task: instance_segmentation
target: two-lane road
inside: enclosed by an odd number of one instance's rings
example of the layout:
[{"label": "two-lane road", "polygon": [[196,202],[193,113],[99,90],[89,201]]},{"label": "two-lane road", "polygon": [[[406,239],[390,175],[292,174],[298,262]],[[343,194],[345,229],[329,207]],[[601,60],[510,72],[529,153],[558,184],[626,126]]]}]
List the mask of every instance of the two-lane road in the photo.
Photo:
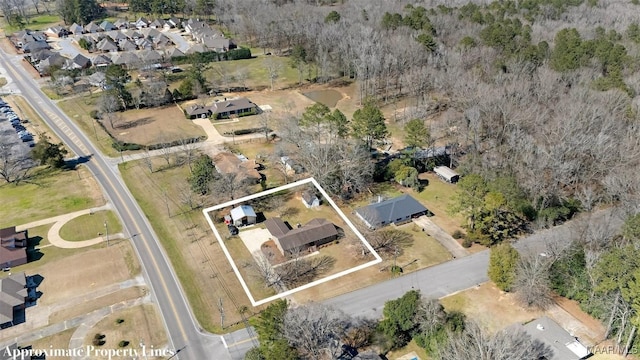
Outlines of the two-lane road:
[{"label": "two-lane road", "polygon": [[126,233],[130,237],[143,266],[143,271],[159,307],[167,329],[171,348],[181,350],[174,358],[199,360],[208,359],[230,359],[229,354],[220,337],[204,333],[198,329],[191,313],[189,305],[166,255],[148,221],[124,183],[117,169],[109,165],[105,158],[78,127],[47,97],[42,93],[34,80],[29,76],[16,57],[0,51],[0,64],[14,80],[16,86],[29,101],[34,109],[71,151],[80,156],[91,156],[90,160],[85,165],[93,174],[121,219]]}]

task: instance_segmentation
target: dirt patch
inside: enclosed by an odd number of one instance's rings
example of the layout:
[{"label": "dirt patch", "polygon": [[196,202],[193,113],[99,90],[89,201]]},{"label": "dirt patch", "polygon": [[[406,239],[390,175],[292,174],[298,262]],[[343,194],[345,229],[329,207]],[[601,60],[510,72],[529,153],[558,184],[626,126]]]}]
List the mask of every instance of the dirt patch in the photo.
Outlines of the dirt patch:
[{"label": "dirt patch", "polygon": [[0,39],[0,49],[5,52],[5,53],[14,55],[18,53],[16,49],[8,38],[4,36],[3,35]]},{"label": "dirt patch", "polygon": [[[91,330],[85,339],[85,346],[90,346],[96,334],[103,334],[105,343],[101,348],[108,349],[136,349],[140,350],[142,343],[148,350],[161,348],[167,343],[167,339],[164,333],[161,320],[156,310],[153,305],[142,305],[119,311],[112,314],[99,321]],[[92,354],[91,359],[130,359],[132,356],[97,356],[100,354]],[[146,359],[165,359],[170,356],[155,356],[147,355]],[[121,347],[121,341],[125,341],[126,345]]]},{"label": "dirt patch", "polygon": [[71,307],[54,312],[49,317],[49,323],[51,324],[59,322],[89,313],[95,310],[121,302],[145,296],[148,292],[147,288],[143,287],[130,287],[132,288],[123,289],[107,295],[92,299],[88,299],[81,303],[75,304]]},{"label": "dirt patch", "polygon": [[70,256],[63,259],[48,263],[34,270],[45,279],[38,289],[43,293],[39,301],[43,305],[49,305],[75,298],[81,297],[103,287],[123,281],[131,277],[125,258],[127,252],[131,251],[131,247],[127,242],[122,242],[107,248],[101,248]]},{"label": "dirt patch", "polygon": [[278,248],[273,240],[269,240],[261,245],[261,250],[264,255],[269,261],[273,265],[280,264],[286,261],[286,258],[282,254]]},{"label": "dirt patch", "polygon": [[111,135],[119,141],[144,145],[149,145],[161,143],[166,143],[182,139],[191,138],[204,137],[205,134],[201,127],[197,126],[187,119],[179,108],[174,105],[169,105],[164,107],[134,110],[129,110],[122,113],[117,113],[116,118],[113,122],[105,121],[102,122],[104,126]]}]

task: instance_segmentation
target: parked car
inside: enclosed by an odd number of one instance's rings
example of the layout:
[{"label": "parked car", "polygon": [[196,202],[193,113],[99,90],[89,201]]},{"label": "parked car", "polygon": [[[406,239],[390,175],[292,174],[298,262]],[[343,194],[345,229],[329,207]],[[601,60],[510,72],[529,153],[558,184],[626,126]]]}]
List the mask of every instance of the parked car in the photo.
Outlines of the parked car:
[{"label": "parked car", "polygon": [[20,138],[22,142],[28,142],[33,140],[33,138],[31,134],[26,135],[20,137]]},{"label": "parked car", "polygon": [[27,129],[23,126],[21,125],[17,125],[19,126],[14,127],[15,131],[18,132],[26,130]]},{"label": "parked car", "polygon": [[232,224],[228,224],[228,229],[231,235],[234,236],[238,234],[239,232],[238,228]]}]

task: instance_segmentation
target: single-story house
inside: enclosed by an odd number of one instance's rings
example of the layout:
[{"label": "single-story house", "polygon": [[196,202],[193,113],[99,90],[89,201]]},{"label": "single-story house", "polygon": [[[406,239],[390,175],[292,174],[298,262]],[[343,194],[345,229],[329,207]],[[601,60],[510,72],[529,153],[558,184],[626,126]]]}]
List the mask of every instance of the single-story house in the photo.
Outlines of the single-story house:
[{"label": "single-story house", "polygon": [[189,119],[200,118],[206,118],[206,117],[210,116],[211,112],[209,107],[204,106],[196,104],[188,106],[189,107],[185,108],[185,112]]},{"label": "single-story house", "polygon": [[134,24],[138,29],[147,28],[150,22],[150,21],[143,17],[140,17]]},{"label": "single-story house", "polygon": [[137,55],[131,52],[120,52],[113,55],[111,60],[113,64],[126,66],[124,67],[128,68],[133,68],[140,64],[140,60]]},{"label": "single-story house", "polygon": [[246,98],[235,98],[237,99],[232,99],[213,103],[210,107],[214,118],[219,119],[229,118],[232,115],[246,115],[253,114],[257,113],[257,105]]},{"label": "single-story house", "polygon": [[70,32],[65,28],[59,25],[55,25],[48,28],[43,32],[48,36],[60,38],[67,36]]},{"label": "single-story house", "polygon": [[161,19],[156,19],[148,25],[150,26],[148,27],[155,29],[163,28],[166,22],[165,20]]},{"label": "single-story house", "polygon": [[95,33],[103,31],[103,30],[100,26],[96,24],[92,21],[84,27],[84,31],[87,33]]},{"label": "single-story house", "polygon": [[22,47],[23,52],[28,53],[29,53],[45,49],[51,49],[50,45],[45,41],[30,41],[32,42],[25,43]]},{"label": "single-story house", "polygon": [[214,156],[213,160],[216,170],[221,174],[236,174],[236,179],[241,182],[248,184],[256,184],[262,179],[262,175],[258,171],[260,165],[254,160],[249,160],[245,157],[228,152],[221,152]]},{"label": "single-story house", "polygon": [[201,42],[209,49],[218,52],[225,52],[229,50],[237,47],[233,40],[227,38],[221,37],[204,37]]},{"label": "single-story house", "polygon": [[206,52],[209,50],[202,44],[194,44],[188,48],[184,53],[188,55],[193,54]]},{"label": "single-story house", "polygon": [[548,360],[579,360],[586,359],[592,355],[588,348],[579,342],[577,338],[573,336],[553,320],[545,316],[530,322],[521,326],[523,331],[536,340],[547,346],[552,350],[553,354]]},{"label": "single-story house", "polygon": [[0,280],[0,324],[12,324],[14,320],[14,308],[24,306],[28,295],[28,290],[26,286],[26,276],[24,272],[12,274],[5,278]]},{"label": "single-story house", "polygon": [[95,49],[104,52],[116,52],[118,51],[118,47],[116,43],[114,41],[107,37],[105,37],[96,44]]},{"label": "single-story house", "polygon": [[317,207],[320,205],[320,201],[319,197],[315,193],[308,191],[303,191],[301,195],[301,198],[304,205],[308,208],[312,208]]},{"label": "single-story house", "polygon": [[120,50],[125,51],[132,51],[137,50],[138,47],[137,46],[134,42],[128,39],[123,39],[118,42],[118,46]]},{"label": "single-story house", "polygon": [[459,174],[458,174],[447,166],[438,166],[434,168],[434,172],[443,180],[450,183],[454,183],[458,182],[459,178]]},{"label": "single-story house", "polygon": [[16,231],[16,227],[10,227],[8,228],[0,229],[0,267],[4,268],[17,266],[25,264],[28,262],[26,250],[27,246],[28,235],[27,231]]},{"label": "single-story house", "polygon": [[128,29],[130,25],[130,23],[126,20],[122,19],[118,19],[112,24],[118,29]]},{"label": "single-story house", "polygon": [[295,252],[315,249],[316,247],[330,242],[338,238],[338,232],[335,225],[325,219],[317,218],[310,221],[305,225],[292,229],[281,219],[277,217],[268,219],[264,223],[282,254],[290,254]]},{"label": "single-story house", "polygon": [[280,159],[281,163],[285,166],[285,171],[295,174],[299,174],[304,172],[304,167],[299,164],[288,156],[282,156]]},{"label": "single-story house", "polygon": [[428,214],[428,210],[420,203],[408,194],[406,194],[390,199],[371,204],[367,206],[355,209],[355,213],[370,229],[374,229],[386,226],[392,224],[401,224],[409,221],[413,218]]},{"label": "single-story house", "polygon": [[114,24],[109,21],[105,20],[104,21],[100,23],[99,27],[104,31],[109,31],[116,30],[117,28]]},{"label": "single-story house", "polygon": [[109,66],[107,65],[111,64],[111,58],[103,54],[102,54],[95,56],[92,62],[94,65],[94,66],[98,67]]},{"label": "single-story house", "polygon": [[84,30],[83,26],[80,25],[76,23],[73,23],[69,28],[69,32],[74,35],[78,35],[83,34]]},{"label": "single-story house", "polygon": [[168,59],[176,57],[180,57],[185,56],[185,54],[177,48],[173,47],[171,48],[166,50],[165,53],[165,58],[169,58]]},{"label": "single-story house", "polygon": [[104,72],[98,71],[89,76],[88,79],[88,83],[93,86],[101,88],[104,88],[106,83],[106,77]]},{"label": "single-story house", "polygon": [[66,63],[69,60],[57,53],[54,54],[39,62],[36,67],[41,74],[49,74],[49,70],[52,66],[57,67],[63,67]]},{"label": "single-story house", "polygon": [[91,66],[91,60],[83,55],[82,54],[78,54],[72,59],[68,59],[64,67],[66,69],[83,69],[87,68]]},{"label": "single-story house", "polygon": [[252,207],[248,205],[242,205],[232,209],[230,213],[233,223],[233,225],[238,226],[242,226],[246,225],[255,224],[257,219],[256,213]]}]

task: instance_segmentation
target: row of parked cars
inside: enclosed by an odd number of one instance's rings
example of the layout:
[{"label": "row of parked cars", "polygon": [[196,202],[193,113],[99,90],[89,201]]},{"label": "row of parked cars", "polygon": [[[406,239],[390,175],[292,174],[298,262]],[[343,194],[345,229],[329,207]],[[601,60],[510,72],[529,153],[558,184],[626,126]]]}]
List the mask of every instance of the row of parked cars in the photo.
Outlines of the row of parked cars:
[{"label": "row of parked cars", "polygon": [[33,135],[24,127],[23,123],[27,123],[27,120],[21,120],[15,112],[11,108],[7,103],[0,99],[0,114],[4,115],[5,118],[9,120],[19,137],[23,142],[28,142],[30,147],[32,147],[36,144],[33,141]]}]

